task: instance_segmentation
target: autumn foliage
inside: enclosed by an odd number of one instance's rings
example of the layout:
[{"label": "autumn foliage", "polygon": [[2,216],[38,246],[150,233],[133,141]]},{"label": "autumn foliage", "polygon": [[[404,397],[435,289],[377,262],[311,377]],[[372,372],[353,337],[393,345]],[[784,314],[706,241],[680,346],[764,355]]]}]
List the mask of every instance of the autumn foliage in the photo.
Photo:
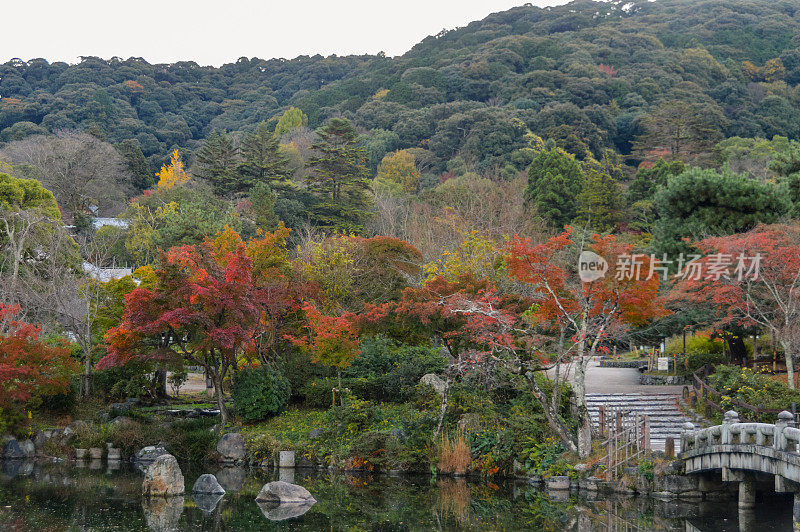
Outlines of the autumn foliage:
[{"label": "autumn foliage", "polygon": [[748,233],[704,239],[694,245],[703,252],[703,256],[695,262],[697,274],[688,275],[677,283],[670,295],[671,300],[713,309],[718,327],[735,326],[747,327],[756,326],[770,332],[783,349],[786,358],[790,386],[794,385],[794,358],[800,350],[800,225],[759,225]]},{"label": "autumn foliage", "polygon": [[176,148],[171,155],[170,161],[169,165],[164,165],[159,172],[156,173],[158,189],[171,189],[186,183],[190,180],[190,176],[186,172],[178,150]]},{"label": "autumn foliage", "polygon": [[9,306],[0,304],[0,360],[0,410],[20,410],[28,407],[32,400],[39,397],[66,392],[69,388],[70,380],[78,371],[77,362],[71,357],[69,348],[63,345],[51,346],[40,340],[39,335],[41,331],[38,327],[15,318],[20,310],[19,306]]},{"label": "autumn foliage", "polygon": [[293,299],[284,263],[286,230],[282,228],[245,244],[237,233],[227,228],[214,239],[208,239],[199,245],[174,247],[162,255],[160,268],[155,271],[157,281],[154,288],[138,288],[125,298],[125,310],[121,324],[107,332],[108,354],[96,364],[99,369],[125,364],[134,359],[162,363],[184,361],[203,366],[216,383],[221,405],[220,385],[239,356],[267,357],[279,334],[280,325],[286,314],[292,312]]}]

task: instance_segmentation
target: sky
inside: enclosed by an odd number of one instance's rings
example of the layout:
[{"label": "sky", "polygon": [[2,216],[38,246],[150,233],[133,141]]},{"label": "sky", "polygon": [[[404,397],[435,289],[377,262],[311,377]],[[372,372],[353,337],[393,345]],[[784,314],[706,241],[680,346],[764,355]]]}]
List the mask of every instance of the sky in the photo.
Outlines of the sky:
[{"label": "sky", "polygon": [[[427,36],[481,19],[489,14],[523,4],[526,0],[397,0],[389,2],[376,0],[337,0],[319,1],[297,0],[214,0],[135,0],[131,1],[107,0],[25,0],[4,3],[2,11],[3,22],[0,43],[0,64],[16,57],[25,60],[42,57],[50,61],[78,62],[80,56],[119,57],[142,57],[152,63],[192,60],[200,64],[217,66],[234,61],[240,57],[293,58],[299,55],[341,55],[384,52],[389,56],[401,55]],[[566,0],[527,0],[536,6],[565,4]]]}]

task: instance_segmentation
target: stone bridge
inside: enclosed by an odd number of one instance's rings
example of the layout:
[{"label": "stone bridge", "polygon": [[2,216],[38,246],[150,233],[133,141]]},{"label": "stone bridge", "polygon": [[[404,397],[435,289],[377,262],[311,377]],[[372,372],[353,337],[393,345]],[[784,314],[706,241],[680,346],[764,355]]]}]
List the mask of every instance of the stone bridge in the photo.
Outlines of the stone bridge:
[{"label": "stone bridge", "polygon": [[714,474],[720,470],[723,482],[737,482],[739,490],[739,509],[749,509],[755,506],[755,479],[771,475],[774,479],[774,491],[780,493],[795,493],[794,511],[796,524],[800,507],[800,428],[796,428],[793,415],[786,411],[779,413],[776,424],[740,422],[737,412],[729,411],[725,413],[723,424],[697,430],[692,423],[685,423],[681,435],[681,450],[680,457],[684,462],[686,474]]}]

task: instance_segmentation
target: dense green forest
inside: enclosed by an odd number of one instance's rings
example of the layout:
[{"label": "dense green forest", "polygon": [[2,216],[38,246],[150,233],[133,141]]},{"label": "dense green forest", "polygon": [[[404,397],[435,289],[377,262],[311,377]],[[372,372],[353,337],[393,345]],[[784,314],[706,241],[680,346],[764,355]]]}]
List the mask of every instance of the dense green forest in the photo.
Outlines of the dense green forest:
[{"label": "dense green forest", "polygon": [[85,129],[113,143],[134,139],[156,171],[176,146],[193,153],[213,131],[253,131],[260,122],[274,120],[288,107],[299,107],[307,116],[312,130],[332,117],[349,118],[359,130],[360,142],[368,148],[372,171],[386,152],[415,148],[426,173],[458,172],[465,166],[478,172],[507,176],[531,162],[524,154],[528,130],[580,157],[590,154],[599,159],[606,148],[630,156],[647,119],[669,102],[682,101],[703,121],[708,137],[799,137],[800,115],[796,85],[800,80],[797,3],[790,1],[661,0],[621,2],[577,1],[564,6],[542,9],[525,5],[425,39],[403,56],[299,57],[291,60],[244,58],[218,68],[201,66],[191,61],[151,65],[141,59],[84,57],[79,64],[13,60],[0,67],[0,141],[10,142],[34,134],[65,129]]}]

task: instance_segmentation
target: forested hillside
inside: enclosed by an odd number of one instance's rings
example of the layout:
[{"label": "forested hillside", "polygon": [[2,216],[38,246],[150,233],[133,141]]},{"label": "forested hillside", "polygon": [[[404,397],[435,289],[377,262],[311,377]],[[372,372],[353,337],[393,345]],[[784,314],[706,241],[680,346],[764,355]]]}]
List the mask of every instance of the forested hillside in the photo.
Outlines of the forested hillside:
[{"label": "forested hillside", "polygon": [[[522,6],[425,39],[401,57],[370,56],[246,59],[214,69],[187,62],[153,66],[140,59],[85,58],[78,64],[12,61],[0,68],[0,430],[27,431],[34,411],[67,412],[77,390],[83,398],[166,400],[167,371],[178,392],[187,367],[201,367],[214,386],[220,424],[286,419],[295,440],[270,430],[248,443],[258,461],[284,448],[347,467],[441,472],[517,473],[518,463],[539,477],[573,475],[563,456],[570,451],[586,463],[608,464],[603,457],[586,461],[593,448],[586,382],[589,363],[601,354],[635,356],[672,338],[685,340],[670,369],[690,374],[705,366],[770,353],[766,368],[776,371],[778,352],[786,362],[788,387],[742,376],[740,393],[721,380],[723,410],[745,399],[756,412],[777,412],[799,401],[794,375],[800,342],[800,5],[795,0],[660,0],[574,3],[550,9]],[[150,434],[140,444],[163,442],[160,422],[150,431],[96,427],[98,439],[81,436],[82,448],[103,447],[107,434]],[[290,401],[312,415],[302,424],[280,414]],[[197,457],[210,456],[208,425],[197,428]],[[453,433],[464,464],[448,468]],[[228,390],[236,409],[227,412]]]},{"label": "forested hillside", "polygon": [[[672,100],[683,100],[704,123],[709,139],[734,136],[796,138],[800,132],[800,114],[795,86],[800,80],[797,3],[790,1],[661,0],[610,3],[580,1],[554,8],[519,7],[428,38],[401,57],[299,57],[291,60],[244,58],[216,69],[189,62],[153,65],[139,59],[85,57],[79,64],[11,61],[0,67],[0,141],[10,142],[38,133],[74,128],[88,130],[114,144],[134,138],[155,171],[177,146],[191,152],[214,131],[252,131],[260,121],[270,121],[291,105],[303,109],[313,129],[332,116],[351,118],[369,151],[373,171],[386,152],[407,148],[419,149],[425,172],[439,173],[465,166],[483,173],[507,175],[526,166],[526,131],[551,140],[583,159],[589,152],[598,158],[607,147],[628,156],[646,121]],[[700,150],[702,146],[687,145],[686,150]]]}]

